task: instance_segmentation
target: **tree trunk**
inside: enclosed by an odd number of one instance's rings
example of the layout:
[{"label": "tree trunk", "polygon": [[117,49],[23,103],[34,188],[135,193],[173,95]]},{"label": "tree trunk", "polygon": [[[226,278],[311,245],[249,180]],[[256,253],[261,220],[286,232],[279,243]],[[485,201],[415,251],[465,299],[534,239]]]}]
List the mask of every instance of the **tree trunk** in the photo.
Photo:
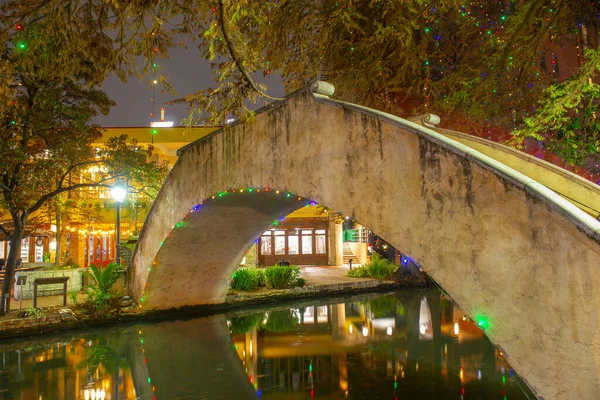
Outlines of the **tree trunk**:
[{"label": "tree trunk", "polygon": [[61,238],[62,234],[61,217],[62,217],[61,213],[60,194],[56,200],[55,212],[56,216],[56,241],[55,260],[54,264],[58,267],[60,265],[61,259],[60,254],[61,256]]},{"label": "tree trunk", "polygon": [[10,248],[5,268],[5,274],[2,286],[2,297],[0,300],[0,315],[7,315],[10,309],[11,293],[11,289],[14,283],[14,277],[17,260],[19,257],[21,248],[21,244],[24,233],[24,224],[18,222],[15,226],[14,232],[10,240]]}]

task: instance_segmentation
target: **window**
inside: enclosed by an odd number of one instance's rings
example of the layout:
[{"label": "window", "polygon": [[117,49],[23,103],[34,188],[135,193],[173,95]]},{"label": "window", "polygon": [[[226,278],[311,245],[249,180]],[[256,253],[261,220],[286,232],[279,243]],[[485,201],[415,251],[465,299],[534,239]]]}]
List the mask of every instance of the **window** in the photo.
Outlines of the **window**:
[{"label": "window", "polygon": [[22,263],[26,263],[29,262],[29,237],[22,239],[21,249],[21,253],[20,256],[22,260]]},{"label": "window", "polygon": [[261,254],[264,255],[271,255],[272,253],[272,240],[271,236],[262,236],[261,239]]},{"label": "window", "polygon": [[312,235],[308,236],[307,234],[306,236],[302,236],[302,254],[313,254],[312,243]]},{"label": "window", "polygon": [[107,236],[103,235],[102,240],[103,251],[102,254],[102,260],[103,262],[107,261],[108,257],[106,249],[107,249]]},{"label": "window", "polygon": [[290,233],[288,237],[288,254],[292,255],[296,255],[299,254],[299,243],[298,236]]},{"label": "window", "polygon": [[326,236],[324,235],[316,235],[315,238],[315,253],[318,254],[326,254]]},{"label": "window", "polygon": [[88,252],[89,260],[89,264],[92,264],[94,260],[94,241],[93,236],[89,236],[88,242],[89,254]]},{"label": "window", "polygon": [[275,254],[278,255],[284,255],[285,253],[285,236],[275,236]]}]

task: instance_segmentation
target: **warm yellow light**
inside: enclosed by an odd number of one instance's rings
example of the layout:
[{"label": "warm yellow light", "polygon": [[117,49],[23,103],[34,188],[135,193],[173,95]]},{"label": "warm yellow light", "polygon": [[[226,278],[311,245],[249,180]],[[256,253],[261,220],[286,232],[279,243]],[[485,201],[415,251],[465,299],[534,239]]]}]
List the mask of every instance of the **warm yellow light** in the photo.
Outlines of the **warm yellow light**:
[{"label": "warm yellow light", "polygon": [[459,335],[459,325],[457,321],[454,325],[454,335]]}]

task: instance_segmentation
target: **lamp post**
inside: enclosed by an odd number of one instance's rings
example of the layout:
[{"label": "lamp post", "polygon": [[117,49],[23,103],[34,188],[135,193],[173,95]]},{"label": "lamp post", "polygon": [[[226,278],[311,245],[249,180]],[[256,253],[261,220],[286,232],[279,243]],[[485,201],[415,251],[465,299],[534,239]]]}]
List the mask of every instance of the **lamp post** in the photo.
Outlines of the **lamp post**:
[{"label": "lamp post", "polygon": [[120,266],[120,258],[121,254],[120,247],[120,234],[121,206],[127,194],[127,190],[122,179],[118,179],[114,185],[111,190],[111,197],[115,200],[116,206],[116,264]]}]

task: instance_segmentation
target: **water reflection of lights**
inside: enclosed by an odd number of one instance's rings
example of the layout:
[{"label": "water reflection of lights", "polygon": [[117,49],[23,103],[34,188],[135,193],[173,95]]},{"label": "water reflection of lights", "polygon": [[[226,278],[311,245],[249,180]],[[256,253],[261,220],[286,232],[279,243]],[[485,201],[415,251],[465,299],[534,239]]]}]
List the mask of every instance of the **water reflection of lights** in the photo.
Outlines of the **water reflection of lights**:
[{"label": "water reflection of lights", "polygon": [[85,400],[105,400],[106,396],[106,392],[105,389],[95,389],[91,388],[93,389],[85,389],[84,392],[84,396]]},{"label": "water reflection of lights", "polygon": [[351,325],[349,325],[349,333],[352,334],[353,332],[353,326]]},{"label": "water reflection of lights", "polygon": [[457,321],[454,325],[454,335],[459,335],[459,325]]},{"label": "water reflection of lights", "polygon": [[393,333],[393,329],[390,325],[390,327],[387,327],[386,334],[387,332],[387,335],[391,336]]},{"label": "water reflection of lights", "polygon": [[363,327],[362,330],[363,337],[364,335],[365,337],[368,336],[368,329],[367,327]]},{"label": "water reflection of lights", "polygon": [[462,367],[461,366],[459,372],[459,376],[461,383],[464,379],[464,372]]},{"label": "water reflection of lights", "polygon": [[423,336],[426,332],[427,328],[427,326],[423,324],[424,325],[420,325],[420,332]]}]

